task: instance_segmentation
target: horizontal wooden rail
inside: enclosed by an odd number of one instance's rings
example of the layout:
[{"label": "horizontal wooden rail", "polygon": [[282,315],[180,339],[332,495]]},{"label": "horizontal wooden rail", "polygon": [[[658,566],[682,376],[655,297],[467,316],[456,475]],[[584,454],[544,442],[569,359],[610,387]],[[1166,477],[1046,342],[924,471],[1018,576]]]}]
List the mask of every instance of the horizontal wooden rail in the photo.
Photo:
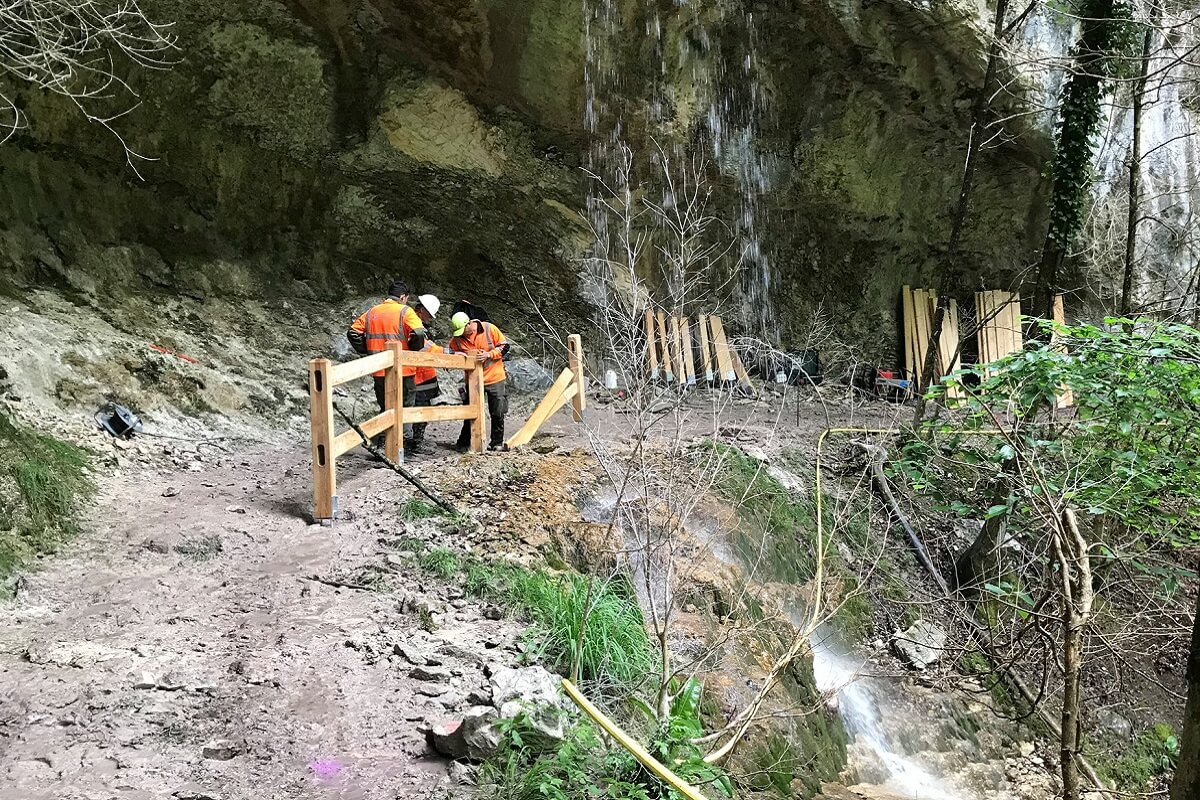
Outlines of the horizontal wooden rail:
[{"label": "horizontal wooden rail", "polygon": [[411,407],[403,409],[404,424],[417,423],[423,423],[458,420],[475,420],[477,415],[470,405],[443,405],[439,406]]},{"label": "horizontal wooden rail", "polygon": [[476,363],[474,359],[464,354],[452,354],[430,351],[404,351],[401,360],[402,365],[407,366],[427,367],[453,369],[472,369]]},{"label": "horizontal wooden rail", "polygon": [[385,370],[392,367],[394,360],[391,351],[383,351],[348,362],[332,365],[328,372],[328,378],[331,386],[337,386],[381,370]]},{"label": "horizontal wooden rail", "polygon": [[[386,410],[359,425],[368,437],[373,437],[388,430],[394,422],[395,416],[391,410]],[[361,438],[358,433],[351,429],[338,434],[334,439],[333,450],[335,457],[343,455],[361,444]]]}]

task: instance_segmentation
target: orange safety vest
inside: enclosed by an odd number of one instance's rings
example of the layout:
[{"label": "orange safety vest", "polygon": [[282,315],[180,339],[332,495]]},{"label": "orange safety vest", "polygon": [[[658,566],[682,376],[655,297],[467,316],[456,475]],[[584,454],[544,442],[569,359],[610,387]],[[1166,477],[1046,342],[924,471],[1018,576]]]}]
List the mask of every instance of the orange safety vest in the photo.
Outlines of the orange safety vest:
[{"label": "orange safety vest", "polygon": [[[416,367],[415,370],[414,384],[418,386],[432,381],[436,380],[437,376],[436,368],[432,367]],[[435,350],[435,343],[431,340],[427,340],[423,348],[423,352],[431,352]]]},{"label": "orange safety vest", "polygon": [[488,353],[489,359],[484,362],[484,385],[490,385],[505,380],[506,374],[499,347],[505,343],[506,339],[500,330],[492,323],[472,320],[470,324],[479,324],[480,331],[471,336],[465,335],[451,338],[446,352],[456,352],[472,355],[480,351]]},{"label": "orange safety vest", "polygon": [[[408,347],[408,340],[414,330],[424,327],[419,317],[413,309],[393,298],[388,298],[370,309],[359,317],[351,326],[351,330],[364,334],[368,353],[376,353],[386,350],[388,341],[400,341],[404,350]],[[401,373],[405,376],[415,375],[416,367],[406,365]],[[384,377],[385,371],[381,370],[373,373],[374,377]]]}]

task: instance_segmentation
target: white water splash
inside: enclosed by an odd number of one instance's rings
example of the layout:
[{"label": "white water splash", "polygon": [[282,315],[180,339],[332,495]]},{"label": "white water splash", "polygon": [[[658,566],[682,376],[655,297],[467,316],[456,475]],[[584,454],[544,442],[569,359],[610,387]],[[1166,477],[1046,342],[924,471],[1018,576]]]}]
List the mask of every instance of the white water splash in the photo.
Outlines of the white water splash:
[{"label": "white water splash", "polygon": [[839,713],[846,729],[856,743],[865,746],[888,774],[881,787],[907,800],[971,800],[967,796],[950,792],[944,783],[893,745],[885,727],[878,707],[865,680],[859,676],[862,665],[835,653],[825,642],[815,635],[812,642],[814,675],[819,691],[836,694]]}]

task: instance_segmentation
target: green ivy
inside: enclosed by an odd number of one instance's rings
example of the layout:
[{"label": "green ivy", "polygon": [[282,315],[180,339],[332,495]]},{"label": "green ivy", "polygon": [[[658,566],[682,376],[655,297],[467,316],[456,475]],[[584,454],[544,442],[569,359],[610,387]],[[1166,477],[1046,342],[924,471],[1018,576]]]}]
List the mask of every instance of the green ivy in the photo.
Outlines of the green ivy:
[{"label": "green ivy", "polygon": [[1051,168],[1053,194],[1050,205],[1048,238],[1063,252],[1072,247],[1084,223],[1093,175],[1093,145],[1100,126],[1102,114],[1101,101],[1105,82],[1128,75],[1138,51],[1143,27],[1133,22],[1133,4],[1127,0],[1079,0],[1075,13],[1085,20],[1080,38],[1072,54],[1072,69],[1064,84],[1056,126],[1056,149]]}]

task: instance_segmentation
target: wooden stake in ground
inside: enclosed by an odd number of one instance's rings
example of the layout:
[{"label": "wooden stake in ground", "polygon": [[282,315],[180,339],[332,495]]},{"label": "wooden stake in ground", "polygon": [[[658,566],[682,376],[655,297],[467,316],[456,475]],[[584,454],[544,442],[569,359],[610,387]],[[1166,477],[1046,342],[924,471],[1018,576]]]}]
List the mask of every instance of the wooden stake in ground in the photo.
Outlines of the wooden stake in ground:
[{"label": "wooden stake in ground", "polygon": [[583,412],[586,407],[585,378],[583,366],[583,357],[581,337],[579,334],[568,335],[569,367],[573,374],[574,384],[577,390],[572,398],[573,410],[573,418],[575,422],[583,422]]},{"label": "wooden stake in ground", "polygon": [[916,346],[915,339],[915,313],[912,290],[911,286],[905,285],[902,290],[903,325],[903,331],[906,378],[915,379],[916,371],[915,350]]},{"label": "wooden stake in ground", "polygon": [[[1065,317],[1064,298],[1062,294],[1058,294],[1055,298],[1053,313],[1053,321],[1060,325],[1065,325]],[[1056,407],[1061,408],[1068,407],[1073,405],[1073,395],[1069,387],[1062,386],[1056,398]],[[1058,352],[1065,352],[1066,348],[1061,345],[1056,345],[1055,348]],[[1058,337],[1057,332],[1052,339],[1052,343]]]}]

